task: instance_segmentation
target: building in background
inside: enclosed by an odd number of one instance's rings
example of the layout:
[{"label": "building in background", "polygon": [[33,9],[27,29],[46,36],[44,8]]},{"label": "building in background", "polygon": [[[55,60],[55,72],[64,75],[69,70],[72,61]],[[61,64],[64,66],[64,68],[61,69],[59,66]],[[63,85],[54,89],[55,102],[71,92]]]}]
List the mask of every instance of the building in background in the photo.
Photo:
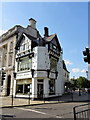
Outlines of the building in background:
[{"label": "building in background", "polygon": [[[1,67],[1,76],[3,71],[4,73],[5,71],[5,80],[3,80],[3,84],[2,85],[3,87],[1,95],[12,95],[13,92],[15,98],[16,97],[28,97],[29,95],[33,98],[53,97],[58,95],[58,92],[60,96],[61,95],[64,93],[64,87],[65,77],[64,79],[65,70],[63,66],[62,50],[57,36],[56,34],[50,35],[49,34],[48,29],[46,26],[44,29],[44,37],[41,37],[38,30],[36,28],[36,22],[33,18],[29,19],[30,23],[31,24],[26,27],[28,28],[24,28],[21,26],[16,26],[11,29],[0,37],[0,47],[1,57],[0,55],[1,64],[0,69]],[[69,75],[68,73],[68,77],[69,79]]]},{"label": "building in background", "polygon": [[70,78],[69,80],[69,76],[70,72],[68,71],[64,61],[63,59],[63,76],[64,82],[69,82]]},{"label": "building in background", "polygon": [[68,88],[67,85],[68,83],[69,85],[70,80],[69,76],[70,72],[68,71],[64,61],[63,59],[63,78],[65,90],[63,91],[66,92]]},{"label": "building in background", "polygon": [[[12,95],[13,82],[14,78],[13,76],[15,65],[15,61],[14,63],[15,59],[15,48],[14,50],[15,46],[17,37],[17,33],[16,33],[19,28],[21,28],[20,26],[16,26],[14,27],[7,32],[1,36],[0,37],[0,69],[1,77],[0,81],[2,89],[1,94],[2,95],[4,96],[8,95]],[[3,75],[4,72],[4,77]]]}]

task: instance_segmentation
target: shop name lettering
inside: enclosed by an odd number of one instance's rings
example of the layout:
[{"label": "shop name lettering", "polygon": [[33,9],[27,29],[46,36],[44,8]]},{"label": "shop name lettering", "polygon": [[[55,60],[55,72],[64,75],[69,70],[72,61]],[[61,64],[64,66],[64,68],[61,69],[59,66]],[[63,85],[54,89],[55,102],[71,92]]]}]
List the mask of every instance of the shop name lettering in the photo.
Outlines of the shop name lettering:
[{"label": "shop name lettering", "polygon": [[17,77],[26,76],[31,75],[28,73],[24,74],[26,73],[17,75]]}]

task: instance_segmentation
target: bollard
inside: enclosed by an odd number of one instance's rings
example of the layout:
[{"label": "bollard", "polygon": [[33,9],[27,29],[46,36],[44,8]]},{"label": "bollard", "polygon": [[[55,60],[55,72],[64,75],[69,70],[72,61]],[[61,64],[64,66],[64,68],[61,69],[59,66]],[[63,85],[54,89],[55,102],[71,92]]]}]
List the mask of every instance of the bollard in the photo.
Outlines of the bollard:
[{"label": "bollard", "polygon": [[13,105],[13,93],[11,97],[12,99],[12,107]]},{"label": "bollard", "polygon": [[29,95],[29,99],[28,103],[30,106],[30,92]]},{"label": "bollard", "polygon": [[43,94],[44,103],[45,105],[45,94]]}]

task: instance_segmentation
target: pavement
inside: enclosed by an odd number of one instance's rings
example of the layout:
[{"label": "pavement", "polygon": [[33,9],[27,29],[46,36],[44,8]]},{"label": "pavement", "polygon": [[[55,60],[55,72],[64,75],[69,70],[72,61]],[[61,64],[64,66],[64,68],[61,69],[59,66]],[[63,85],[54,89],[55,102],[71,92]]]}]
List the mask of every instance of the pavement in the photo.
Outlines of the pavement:
[{"label": "pavement", "polygon": [[[40,100],[31,100],[23,98],[13,98],[13,107],[12,104],[12,98],[10,96],[4,97],[0,97],[0,118],[41,118],[39,119],[44,118],[49,118],[49,120],[53,118],[72,118],[74,117],[73,112],[73,107],[79,105],[88,103],[88,100],[90,100],[90,94],[85,93],[81,93],[81,96],[79,96],[78,92],[74,92],[72,96],[72,94],[68,94],[61,96],[60,96],[57,98],[53,98],[45,100],[46,101]],[[87,109],[86,107],[85,109]],[[82,111],[82,108],[81,109]]]},{"label": "pavement", "polygon": [[11,96],[7,96],[5,97],[0,97],[0,107],[6,107],[19,106],[29,105],[42,104],[44,103],[44,101],[34,100],[35,101],[31,100],[22,98],[13,98],[13,102]]},{"label": "pavement", "polygon": [[11,96],[1,97],[0,95],[0,107],[11,107],[14,106],[12,107],[19,106],[23,106],[27,105],[25,106],[30,105],[35,105],[47,103],[61,103],[66,102],[64,103],[71,102],[84,102],[89,100],[90,102],[90,94],[85,93],[81,93],[81,96],[79,96],[78,92],[73,92],[73,96],[72,94],[67,94],[62,96],[56,97],[58,98],[53,98],[45,100],[46,101],[42,100],[31,100],[23,98],[13,98],[13,102]]}]

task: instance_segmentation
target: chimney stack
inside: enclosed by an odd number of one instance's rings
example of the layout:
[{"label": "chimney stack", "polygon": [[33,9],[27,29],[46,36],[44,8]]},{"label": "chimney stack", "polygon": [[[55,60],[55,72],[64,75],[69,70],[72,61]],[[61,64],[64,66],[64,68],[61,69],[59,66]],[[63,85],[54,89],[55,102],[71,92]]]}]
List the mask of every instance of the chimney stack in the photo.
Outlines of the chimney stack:
[{"label": "chimney stack", "polygon": [[32,18],[29,19],[30,25],[31,27],[35,29],[36,29],[36,21]]},{"label": "chimney stack", "polygon": [[47,37],[49,36],[48,28],[46,27],[44,27],[44,36]]}]

